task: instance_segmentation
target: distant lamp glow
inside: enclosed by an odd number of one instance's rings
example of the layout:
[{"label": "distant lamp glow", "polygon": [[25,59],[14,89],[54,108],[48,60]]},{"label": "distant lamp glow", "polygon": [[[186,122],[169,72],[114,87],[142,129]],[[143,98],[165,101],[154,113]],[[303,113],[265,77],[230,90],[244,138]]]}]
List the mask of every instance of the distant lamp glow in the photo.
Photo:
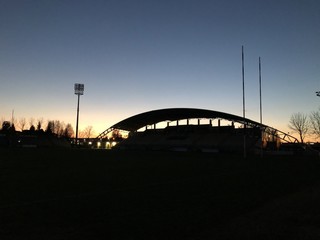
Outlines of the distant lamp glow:
[{"label": "distant lamp glow", "polygon": [[316,94],[319,98],[320,96],[320,91],[317,91]]},{"label": "distant lamp glow", "polygon": [[80,99],[80,95],[83,95],[84,93],[84,84],[76,83],[75,83],[74,87],[75,95],[79,96],[78,97],[77,108],[77,112],[76,129],[76,144],[78,144],[78,130],[79,114],[79,107]]}]

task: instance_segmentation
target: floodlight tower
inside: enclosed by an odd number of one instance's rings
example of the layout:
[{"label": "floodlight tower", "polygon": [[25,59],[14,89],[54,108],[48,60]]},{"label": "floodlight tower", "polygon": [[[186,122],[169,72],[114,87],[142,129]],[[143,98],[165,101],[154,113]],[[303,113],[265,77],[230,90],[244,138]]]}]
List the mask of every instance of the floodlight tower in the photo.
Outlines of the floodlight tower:
[{"label": "floodlight tower", "polygon": [[320,96],[320,91],[317,91],[316,94],[319,98]]},{"label": "floodlight tower", "polygon": [[76,83],[75,82],[74,88],[75,92],[76,93],[74,94],[78,96],[77,107],[77,112],[76,129],[76,145],[78,145],[78,130],[79,114],[79,107],[80,99],[80,95],[83,95],[84,93],[84,84]]},{"label": "floodlight tower", "polygon": [[245,79],[244,62],[244,48],[242,45],[242,84],[243,106],[243,112],[244,128],[244,133],[243,138],[244,136],[243,143],[244,150],[243,153],[243,157],[246,158],[246,127],[245,110]]}]

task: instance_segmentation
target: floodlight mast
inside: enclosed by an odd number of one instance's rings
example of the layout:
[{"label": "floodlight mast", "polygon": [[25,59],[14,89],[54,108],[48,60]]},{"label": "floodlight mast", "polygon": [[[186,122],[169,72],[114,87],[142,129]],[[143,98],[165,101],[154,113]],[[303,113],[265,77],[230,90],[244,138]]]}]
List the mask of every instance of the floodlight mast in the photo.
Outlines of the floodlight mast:
[{"label": "floodlight mast", "polygon": [[320,96],[320,91],[317,91],[316,94],[319,98]]},{"label": "floodlight mast", "polygon": [[243,138],[244,136],[243,143],[243,148],[244,146],[243,152],[243,156],[245,159],[247,155],[246,150],[246,126],[245,109],[245,77],[244,60],[244,46],[242,46],[242,86],[243,104],[243,111],[244,129],[244,133]]},{"label": "floodlight mast", "polygon": [[[262,91],[261,86],[262,88],[261,79],[261,57],[259,57],[259,89],[260,105],[260,121],[261,127],[262,125]],[[260,126],[261,133],[261,137],[260,152],[260,156],[263,157],[263,131],[262,127],[261,128]]]},{"label": "floodlight mast", "polygon": [[76,129],[76,145],[78,145],[78,130],[79,114],[79,107],[80,99],[80,95],[83,95],[84,93],[84,84],[76,83],[75,82],[74,88],[75,92],[76,93],[74,94],[78,96],[77,107],[77,112]]}]

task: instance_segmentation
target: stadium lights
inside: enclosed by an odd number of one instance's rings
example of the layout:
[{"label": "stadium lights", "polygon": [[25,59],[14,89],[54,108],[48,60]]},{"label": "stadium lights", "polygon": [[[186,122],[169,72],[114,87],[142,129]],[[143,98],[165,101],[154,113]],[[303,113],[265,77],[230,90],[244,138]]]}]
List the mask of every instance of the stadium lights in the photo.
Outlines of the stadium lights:
[{"label": "stadium lights", "polygon": [[316,95],[320,97],[320,91],[318,91],[317,90]]},{"label": "stadium lights", "polygon": [[78,130],[79,114],[79,109],[80,95],[83,95],[84,93],[84,84],[76,83],[75,83],[74,87],[75,95],[78,95],[77,109],[77,113],[76,128],[76,146],[78,143]]}]

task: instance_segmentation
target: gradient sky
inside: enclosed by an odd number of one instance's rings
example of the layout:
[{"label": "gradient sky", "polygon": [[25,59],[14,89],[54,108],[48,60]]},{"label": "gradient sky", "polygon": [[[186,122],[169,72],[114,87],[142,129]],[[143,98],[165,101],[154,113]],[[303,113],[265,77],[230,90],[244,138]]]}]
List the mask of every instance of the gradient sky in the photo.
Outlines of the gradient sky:
[{"label": "gradient sky", "polygon": [[77,96],[73,92],[74,83],[84,83],[86,92],[80,101],[80,130],[91,124],[97,134],[124,118],[146,111],[163,108],[180,107],[190,107],[215,110],[242,116],[241,45],[245,50],[246,117],[259,122],[258,57],[262,58],[262,78],[263,122],[288,133],[288,123],[291,115],[296,112],[308,114],[320,107],[320,98],[314,94],[320,89],[320,0],[312,0],[172,0],[0,0],[0,118],[10,120],[13,108],[16,120],[22,117],[49,120],[58,120],[71,123],[75,129]]}]

